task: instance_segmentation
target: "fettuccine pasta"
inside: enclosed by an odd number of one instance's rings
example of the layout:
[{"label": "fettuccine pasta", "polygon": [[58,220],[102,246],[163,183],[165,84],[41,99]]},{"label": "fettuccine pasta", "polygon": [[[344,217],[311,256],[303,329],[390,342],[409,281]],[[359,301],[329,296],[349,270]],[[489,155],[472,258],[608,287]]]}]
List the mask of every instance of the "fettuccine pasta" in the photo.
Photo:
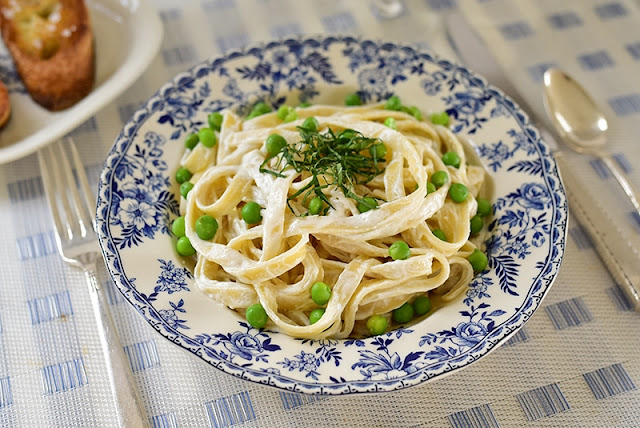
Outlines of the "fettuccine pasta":
[{"label": "fettuccine pasta", "polygon": [[[268,327],[298,338],[343,338],[364,334],[366,320],[375,315],[391,318],[392,311],[419,296],[430,295],[445,303],[463,294],[475,272],[467,257],[478,247],[470,238],[470,221],[477,211],[477,198],[486,175],[481,166],[469,164],[462,142],[446,127],[419,120],[406,112],[385,110],[382,105],[347,107],[317,105],[296,110],[297,120],[283,121],[275,112],[244,120],[231,111],[224,111],[216,146],[198,144],[185,152],[180,164],[191,172],[193,187],[180,203],[186,226],[185,233],[197,253],[194,274],[198,287],[212,299],[242,314],[250,306],[260,303],[269,317]],[[291,163],[306,149],[301,127],[310,116],[317,120],[317,135],[339,135],[346,130],[353,130],[370,142],[384,145],[383,157],[374,159],[374,153],[364,152],[362,156],[377,171],[364,180],[356,174],[346,190],[338,185],[336,176],[296,169]],[[311,297],[311,286],[319,280],[328,285],[332,292],[322,315],[314,324],[309,321],[310,312],[319,307]],[[213,239],[202,239],[196,231],[195,222],[205,214],[216,219],[218,227]],[[282,136],[293,154],[287,161],[283,153],[269,153],[264,143],[272,133]],[[259,204],[261,220],[253,225],[242,219],[242,208],[250,202]],[[390,258],[389,247],[396,241],[404,241],[410,249],[410,257],[401,259]],[[469,194],[462,202],[455,202],[449,193],[452,183],[463,183]],[[449,180],[428,193],[428,183],[437,171],[446,171]],[[444,164],[442,157],[446,152],[456,152],[461,160],[458,167]],[[318,195],[322,196],[322,213],[309,213],[309,201]],[[360,203],[365,197],[375,201],[376,206],[363,209]],[[395,130],[384,124],[388,118],[394,118]],[[446,237],[446,241],[433,234],[440,230]]]}]

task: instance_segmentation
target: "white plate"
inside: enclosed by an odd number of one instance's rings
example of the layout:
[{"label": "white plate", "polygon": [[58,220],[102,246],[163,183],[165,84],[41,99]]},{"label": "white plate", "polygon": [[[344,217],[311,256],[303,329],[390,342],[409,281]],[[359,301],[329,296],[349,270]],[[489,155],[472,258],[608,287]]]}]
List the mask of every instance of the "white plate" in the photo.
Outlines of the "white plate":
[{"label": "white plate", "polygon": [[16,73],[11,59],[5,47],[0,42],[0,75],[9,89],[12,108],[11,118],[8,123],[0,132],[0,164],[7,163],[33,153],[41,147],[61,137],[81,124],[127,89],[146,69],[159,48],[163,32],[162,24],[150,1],[124,0],[87,0],[94,32],[96,60],[96,77],[94,88],[86,97],[70,108],[57,112],[51,112],[41,107],[31,99]]},{"label": "white plate", "polygon": [[[438,378],[473,364],[505,341],[531,317],[555,279],[564,251],[568,213],[565,195],[552,154],[526,116],[510,100],[471,71],[428,53],[393,44],[333,37],[274,42],[203,62],[163,86],[127,123],[108,155],[100,181],[97,214],[98,237],[109,272],[123,295],[161,335],[224,372],[259,383],[304,393],[333,394],[395,390]],[[488,170],[494,182],[494,211],[487,243],[488,269],[474,278],[465,294],[413,325],[363,340],[298,340],[276,332],[251,328],[238,314],[212,301],[197,288],[187,262],[175,253],[169,223],[178,215],[178,186],[174,178],[184,149],[183,138],[206,122],[208,112],[232,106],[242,113],[260,99],[276,107],[283,103],[296,106],[300,99],[316,103],[340,104],[346,94],[357,90],[367,102],[383,100],[395,92],[406,104],[419,106],[424,114],[447,110],[452,118],[452,130],[475,143],[478,157]]]}]

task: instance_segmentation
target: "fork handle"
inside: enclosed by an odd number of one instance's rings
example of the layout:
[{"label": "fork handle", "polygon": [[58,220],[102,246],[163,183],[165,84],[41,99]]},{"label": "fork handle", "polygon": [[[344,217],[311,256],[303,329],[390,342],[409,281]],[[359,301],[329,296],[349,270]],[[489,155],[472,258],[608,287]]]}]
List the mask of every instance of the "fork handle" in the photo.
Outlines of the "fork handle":
[{"label": "fork handle", "polygon": [[95,266],[86,266],[84,271],[90,290],[91,300],[98,326],[101,344],[103,348],[110,385],[113,393],[119,427],[149,427],[148,419],[140,403],[129,362],[126,356],[109,310],[109,306],[103,289],[97,279]]}]

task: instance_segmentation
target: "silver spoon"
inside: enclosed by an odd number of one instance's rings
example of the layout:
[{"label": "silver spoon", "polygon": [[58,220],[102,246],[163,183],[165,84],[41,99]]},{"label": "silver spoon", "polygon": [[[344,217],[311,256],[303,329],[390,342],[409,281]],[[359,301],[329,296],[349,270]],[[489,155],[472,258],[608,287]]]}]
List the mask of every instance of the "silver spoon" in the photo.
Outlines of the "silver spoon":
[{"label": "silver spoon", "polygon": [[583,87],[569,75],[558,69],[550,68],[544,72],[544,102],[545,108],[554,125],[556,130],[564,142],[575,151],[592,155],[602,160],[624,190],[640,216],[640,194],[634,189],[610,154],[605,148],[608,125],[606,118]]}]

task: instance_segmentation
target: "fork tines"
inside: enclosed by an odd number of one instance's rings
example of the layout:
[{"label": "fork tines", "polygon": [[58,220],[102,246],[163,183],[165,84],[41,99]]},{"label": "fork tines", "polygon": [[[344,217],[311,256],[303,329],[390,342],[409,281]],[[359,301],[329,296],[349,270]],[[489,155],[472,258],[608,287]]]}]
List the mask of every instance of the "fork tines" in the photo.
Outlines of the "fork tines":
[{"label": "fork tines", "polygon": [[[95,203],[93,195],[86,176],[85,170],[74,142],[71,138],[67,138],[67,149],[62,141],[58,141],[39,151],[38,156],[45,191],[51,210],[57,234],[61,240],[71,240],[75,238],[86,238],[94,235],[94,225]],[[73,163],[72,167],[67,152],[69,152]]]}]

